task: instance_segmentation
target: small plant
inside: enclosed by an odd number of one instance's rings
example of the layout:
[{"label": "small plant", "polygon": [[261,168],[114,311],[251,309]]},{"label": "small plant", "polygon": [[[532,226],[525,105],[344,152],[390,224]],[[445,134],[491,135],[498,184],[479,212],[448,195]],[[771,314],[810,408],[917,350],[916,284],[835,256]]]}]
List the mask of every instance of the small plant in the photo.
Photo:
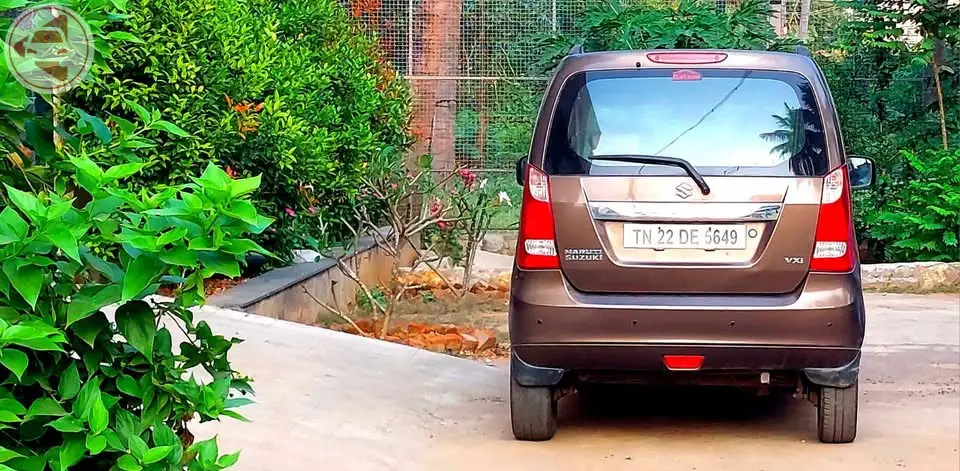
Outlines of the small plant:
[{"label": "small plant", "polygon": [[960,261],[960,246],[957,241],[960,236],[960,149],[952,152],[931,150],[920,154],[904,151],[900,152],[907,166],[895,175],[882,175],[879,192],[873,196],[878,199],[878,209],[869,211],[866,219],[870,235],[884,245],[887,258],[893,261]]},{"label": "small plant", "polygon": [[[232,466],[239,454],[220,455],[215,439],[195,442],[187,426],[192,420],[209,421],[226,417],[244,419],[232,409],[250,402],[244,395],[253,393],[247,378],[232,369],[226,354],[239,341],[214,334],[205,321],[196,322],[191,309],[204,303],[204,279],[216,275],[237,276],[248,252],[269,253],[244,236],[263,232],[273,220],[258,215],[249,197],[260,185],[259,177],[235,180],[213,165],[191,183],[178,186],[157,186],[156,191],[130,191],[121,182],[137,174],[146,164],[129,163],[103,168],[90,158],[129,151],[128,142],[153,143],[143,135],[151,128],[174,134],[186,133],[154,112],[129,102],[141,119],[138,124],[112,116],[108,124],[80,110],[66,110],[64,116],[76,115],[75,137],[62,130],[63,173],[71,177],[55,190],[30,193],[6,185],[0,207],[0,391],[0,469],[65,471],[75,469],[215,471]],[[162,282],[178,285],[174,300],[151,298]],[[97,256],[90,247],[99,247],[115,255],[111,261]],[[183,342],[174,346],[174,330]]]}]

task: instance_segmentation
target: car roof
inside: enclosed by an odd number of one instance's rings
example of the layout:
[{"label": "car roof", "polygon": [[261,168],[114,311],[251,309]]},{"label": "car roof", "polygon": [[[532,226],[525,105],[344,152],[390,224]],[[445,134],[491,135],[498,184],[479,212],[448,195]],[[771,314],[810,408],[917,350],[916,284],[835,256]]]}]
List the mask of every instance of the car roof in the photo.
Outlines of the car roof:
[{"label": "car roof", "polygon": [[[615,51],[582,53],[575,53],[567,56],[558,66],[555,77],[561,79],[579,72],[625,69],[647,69],[651,68],[734,69],[763,70],[797,72],[814,81],[819,75],[816,64],[809,56],[797,53],[741,50],[697,49],[693,50],[673,49]],[[726,55],[725,59],[717,63],[697,64],[673,64],[657,63],[650,59],[649,55],[658,54],[685,53],[689,53]]]}]

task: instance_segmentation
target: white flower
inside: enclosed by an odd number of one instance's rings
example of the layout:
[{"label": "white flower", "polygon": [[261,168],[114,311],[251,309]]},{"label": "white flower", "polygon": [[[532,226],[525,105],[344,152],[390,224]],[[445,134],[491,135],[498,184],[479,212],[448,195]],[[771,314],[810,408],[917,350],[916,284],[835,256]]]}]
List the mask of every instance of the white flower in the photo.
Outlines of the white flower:
[{"label": "white flower", "polygon": [[498,194],[498,200],[499,204],[507,204],[508,206],[512,206],[512,203],[510,198],[508,194],[504,191],[500,191]]},{"label": "white flower", "polygon": [[67,303],[70,303],[72,300],[71,296],[67,296],[65,299],[66,304]]},{"label": "white flower", "polygon": [[487,183],[487,179],[482,179],[479,184],[479,188],[482,189],[484,188]]}]

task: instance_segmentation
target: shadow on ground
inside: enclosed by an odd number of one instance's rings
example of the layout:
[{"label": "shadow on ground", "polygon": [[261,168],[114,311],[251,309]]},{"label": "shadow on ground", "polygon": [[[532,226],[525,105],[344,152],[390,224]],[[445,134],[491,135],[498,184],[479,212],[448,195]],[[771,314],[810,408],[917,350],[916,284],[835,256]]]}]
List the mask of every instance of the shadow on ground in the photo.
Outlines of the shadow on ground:
[{"label": "shadow on ground", "polygon": [[[562,433],[582,433],[592,431],[607,433],[621,432],[636,435],[662,436],[672,434],[681,434],[685,436],[718,434],[725,436],[739,432],[747,434],[763,433],[767,438],[782,438],[796,441],[816,438],[816,410],[808,401],[793,399],[791,391],[775,391],[768,395],[760,396],[753,392],[734,388],[712,387],[648,387],[632,385],[590,385],[561,400],[559,421]],[[505,438],[512,439],[512,435],[508,434]]]}]

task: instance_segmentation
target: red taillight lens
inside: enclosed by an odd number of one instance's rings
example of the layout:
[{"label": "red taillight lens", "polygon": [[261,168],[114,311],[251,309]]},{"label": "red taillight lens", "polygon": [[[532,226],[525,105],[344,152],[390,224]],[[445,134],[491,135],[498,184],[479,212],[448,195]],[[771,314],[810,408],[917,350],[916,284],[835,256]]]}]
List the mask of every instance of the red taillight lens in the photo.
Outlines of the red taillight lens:
[{"label": "red taillight lens", "polygon": [[850,272],[855,266],[855,244],[853,236],[851,200],[846,166],[841,166],[826,176],[824,180],[821,205],[816,230],[814,253],[811,261],[810,270],[821,272]]},{"label": "red taillight lens", "polygon": [[724,61],[728,56],[724,53],[702,52],[659,52],[655,53],[648,53],[647,58],[651,61],[656,63],[671,64],[703,64],[718,63]]},{"label": "red taillight lens", "polygon": [[704,360],[704,356],[700,355],[664,355],[663,360],[665,365],[669,370],[676,371],[694,371],[698,370],[702,367]]},{"label": "red taillight lens", "polygon": [[519,228],[518,246],[516,258],[518,267],[525,270],[546,269],[559,269],[559,258],[556,251],[554,223],[550,201],[550,195],[548,178],[542,171],[528,164],[527,177],[525,184]]}]

